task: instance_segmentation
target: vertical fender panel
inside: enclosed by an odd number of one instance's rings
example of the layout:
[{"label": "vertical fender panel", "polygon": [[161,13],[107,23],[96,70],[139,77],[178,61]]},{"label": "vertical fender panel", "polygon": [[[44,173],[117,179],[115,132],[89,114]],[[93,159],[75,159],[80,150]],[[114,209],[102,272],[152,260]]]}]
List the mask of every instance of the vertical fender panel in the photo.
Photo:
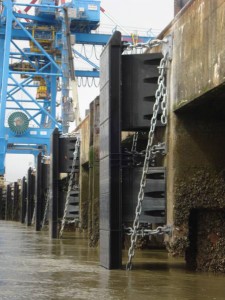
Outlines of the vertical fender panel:
[{"label": "vertical fender panel", "polygon": [[26,224],[27,226],[31,226],[32,218],[34,203],[34,175],[32,173],[32,168],[30,168],[28,169],[27,182],[27,200],[26,217]]},{"label": "vertical fender panel", "polygon": [[0,188],[0,220],[4,219],[3,218],[2,210],[3,208],[3,195],[2,188]]},{"label": "vertical fender panel", "polygon": [[41,212],[43,204],[42,189],[42,179],[41,181],[42,173],[42,162],[41,164],[42,157],[40,152],[39,155],[37,157],[37,165],[35,183],[35,198],[36,202],[35,211],[36,218],[35,219],[35,227],[36,231],[40,231],[41,229]]},{"label": "vertical fender panel", "polygon": [[55,129],[52,135],[51,140],[51,154],[50,175],[50,185],[49,200],[50,198],[49,205],[49,233],[51,238],[57,238],[58,236],[58,217],[59,195],[58,189],[59,171],[59,155],[58,151],[59,147],[59,134],[58,129]]},{"label": "vertical fender panel", "polygon": [[120,268],[122,263],[121,230],[122,209],[121,206],[121,159],[120,153],[121,145],[121,129],[120,125],[121,113],[121,94],[120,90],[121,78],[121,33],[116,31],[102,53],[101,60],[100,115],[100,265],[108,269],[115,269]]},{"label": "vertical fender panel", "polygon": [[12,209],[12,220],[14,221],[18,221],[19,217],[19,187],[17,182],[14,182],[13,187],[13,197],[12,206],[13,204]]},{"label": "vertical fender panel", "polygon": [[11,220],[12,214],[12,201],[11,192],[11,188],[10,184],[8,184],[6,190],[6,198],[5,213],[5,220]]},{"label": "vertical fender panel", "polygon": [[21,205],[20,216],[20,220],[22,224],[25,223],[26,210],[26,206],[27,190],[27,186],[26,179],[27,178],[23,177],[21,185]]}]

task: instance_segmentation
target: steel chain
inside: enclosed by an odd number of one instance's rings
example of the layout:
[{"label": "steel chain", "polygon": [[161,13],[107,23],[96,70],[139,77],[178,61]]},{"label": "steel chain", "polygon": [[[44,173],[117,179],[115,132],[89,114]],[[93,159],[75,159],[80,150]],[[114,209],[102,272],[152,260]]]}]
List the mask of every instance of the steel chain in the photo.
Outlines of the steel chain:
[{"label": "steel chain", "polygon": [[[168,99],[168,92],[166,86],[166,79],[167,67],[167,63],[166,63],[164,71],[164,77],[163,81],[162,92],[161,97],[162,95],[161,110],[162,108],[161,123],[164,125],[168,124],[167,123],[167,115]],[[166,61],[168,61],[168,52],[165,56]]]},{"label": "steel chain", "polygon": [[[163,225],[165,226],[158,226],[158,227],[154,229],[144,228],[138,229],[136,233],[137,236],[145,237],[146,236],[157,235],[170,234],[172,229],[172,227],[167,225]],[[133,231],[133,228],[129,227],[128,228],[124,228],[125,233],[128,235],[132,235]]]},{"label": "steel chain", "polygon": [[59,236],[61,238],[63,234],[64,229],[66,222],[66,217],[68,209],[70,197],[70,195],[72,188],[73,184],[73,180],[76,164],[77,159],[78,157],[80,144],[80,140],[78,137],[75,144],[75,149],[73,155],[73,159],[72,166],[70,174],[68,188],[67,193],[65,206],[64,213],[63,217],[60,231]]},{"label": "steel chain", "polygon": [[[132,53],[133,54],[137,53],[137,50],[140,50],[140,53],[143,53],[143,49],[146,48],[148,49],[162,45],[163,43],[167,43],[168,42],[167,38],[166,38],[162,40],[156,39],[152,39],[148,41],[145,43],[133,43],[135,44],[129,43],[124,43],[125,48],[126,47],[125,51],[127,52],[131,51]],[[134,52],[133,50],[135,50],[135,53]]]},{"label": "steel chain", "polygon": [[45,194],[45,201],[46,199],[45,203],[45,207],[44,214],[43,218],[42,225],[41,229],[43,229],[46,223],[48,210],[49,204],[49,189]]},{"label": "steel chain", "polygon": [[132,153],[136,152],[137,148],[138,134],[138,132],[135,132],[133,136],[133,140],[132,144],[131,153]]},{"label": "steel chain", "polygon": [[157,116],[159,111],[160,105],[160,100],[161,102],[162,114],[163,118],[161,118],[162,124],[165,125],[167,120],[166,113],[167,115],[167,96],[166,83],[165,85],[166,80],[166,76],[168,59],[167,53],[160,61],[158,83],[158,87],[155,94],[155,102],[153,108],[153,114],[150,123],[150,128],[148,136],[148,141],[146,149],[145,157],[139,191],[137,204],[135,212],[135,218],[133,224],[133,228],[131,236],[131,243],[130,247],[128,251],[128,262],[126,268],[127,270],[131,270],[132,266],[132,259],[135,253],[135,248],[138,234],[139,224],[139,219],[141,214],[142,208],[142,204],[144,197],[144,189],[146,185],[146,177],[149,167],[149,163],[152,157],[153,153],[153,142],[155,130],[157,122]]},{"label": "steel chain", "polygon": [[165,143],[158,143],[157,145],[153,145],[152,148],[152,152],[151,161],[150,163],[151,167],[155,167],[156,162],[156,158],[159,153],[161,153],[161,155],[165,155]]},{"label": "steel chain", "polygon": [[31,224],[34,225],[36,220],[36,205],[38,204],[35,204],[33,211]]}]

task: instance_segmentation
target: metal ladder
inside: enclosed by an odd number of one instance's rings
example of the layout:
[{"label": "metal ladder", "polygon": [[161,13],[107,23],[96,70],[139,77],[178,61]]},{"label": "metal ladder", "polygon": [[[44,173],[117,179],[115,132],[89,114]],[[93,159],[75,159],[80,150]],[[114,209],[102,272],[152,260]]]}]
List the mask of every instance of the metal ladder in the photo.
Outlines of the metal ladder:
[{"label": "metal ladder", "polygon": [[77,172],[78,168],[79,160],[80,140],[78,137],[76,140],[74,153],[73,154],[73,158],[71,170],[69,178],[68,190],[67,191],[65,206],[59,236],[61,239],[62,237],[66,223],[74,223],[79,221],[79,172]]}]

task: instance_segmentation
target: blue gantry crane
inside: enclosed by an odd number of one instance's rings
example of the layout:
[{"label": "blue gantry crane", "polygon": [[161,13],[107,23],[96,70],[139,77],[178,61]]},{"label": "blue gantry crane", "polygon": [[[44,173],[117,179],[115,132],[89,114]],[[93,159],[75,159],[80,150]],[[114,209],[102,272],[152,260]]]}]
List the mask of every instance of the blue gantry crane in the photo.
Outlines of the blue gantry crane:
[{"label": "blue gantry crane", "polygon": [[[0,175],[4,175],[5,169],[4,163],[6,153],[27,154],[37,155],[41,152],[47,156],[50,151],[50,137],[55,128],[67,134],[70,122],[79,122],[79,110],[77,98],[77,77],[99,77],[99,68],[96,64],[73,48],[73,44],[106,45],[111,35],[94,33],[100,23],[100,1],[94,0],[73,0],[69,2],[54,0],[35,0],[25,1],[1,0],[0,5]],[[74,54],[85,60],[90,66],[90,70],[74,70]],[[145,41],[150,38],[145,37]]]}]

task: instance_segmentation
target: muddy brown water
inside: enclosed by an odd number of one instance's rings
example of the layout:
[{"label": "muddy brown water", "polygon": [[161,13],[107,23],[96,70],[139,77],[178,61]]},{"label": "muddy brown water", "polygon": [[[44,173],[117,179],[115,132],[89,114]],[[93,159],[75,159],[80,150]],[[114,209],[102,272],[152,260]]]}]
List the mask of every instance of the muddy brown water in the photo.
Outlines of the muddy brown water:
[{"label": "muddy brown water", "polygon": [[[167,299],[171,300],[200,299],[225,299],[225,276],[211,274],[190,272],[185,269],[185,265],[182,259],[168,258],[167,253],[163,251],[146,251],[138,252],[135,258],[135,269],[130,272],[123,270],[115,270],[109,271],[99,266],[97,249],[91,249],[87,247],[87,240],[83,234],[77,234],[72,238],[67,237],[62,240],[49,240],[47,232],[36,233],[32,228],[28,228],[18,223],[0,221],[0,300],[23,299],[30,300],[37,299],[50,300],[67,299],[116,300],[129,299],[133,300],[150,299],[156,300]],[[124,263],[126,260],[126,253],[124,253]]]}]

